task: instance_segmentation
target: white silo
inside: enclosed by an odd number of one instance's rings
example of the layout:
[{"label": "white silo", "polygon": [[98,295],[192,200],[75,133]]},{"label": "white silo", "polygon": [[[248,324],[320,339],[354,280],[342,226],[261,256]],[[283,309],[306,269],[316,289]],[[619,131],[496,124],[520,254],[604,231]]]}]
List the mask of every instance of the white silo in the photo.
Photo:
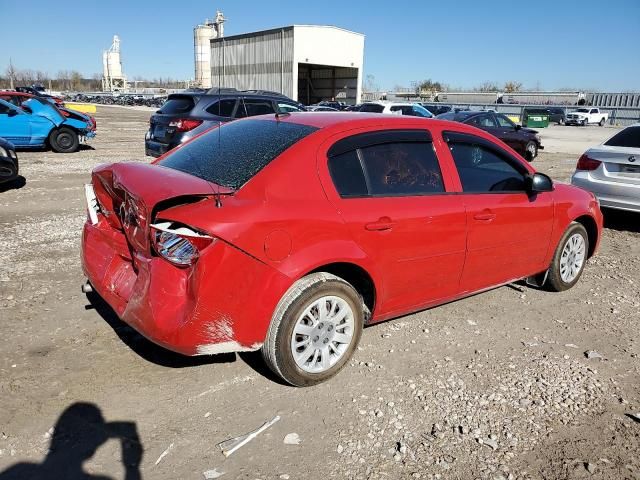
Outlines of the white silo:
[{"label": "white silo", "polygon": [[194,52],[195,74],[195,82],[196,86],[204,88],[211,88],[211,50],[210,43],[212,39],[224,37],[224,25],[225,19],[221,11],[217,11],[214,22],[207,20],[203,23],[194,27]]},{"label": "white silo", "polygon": [[118,36],[114,35],[112,44],[110,48],[103,52],[103,91],[120,91],[126,89],[126,78],[123,73],[120,52],[120,41]]}]

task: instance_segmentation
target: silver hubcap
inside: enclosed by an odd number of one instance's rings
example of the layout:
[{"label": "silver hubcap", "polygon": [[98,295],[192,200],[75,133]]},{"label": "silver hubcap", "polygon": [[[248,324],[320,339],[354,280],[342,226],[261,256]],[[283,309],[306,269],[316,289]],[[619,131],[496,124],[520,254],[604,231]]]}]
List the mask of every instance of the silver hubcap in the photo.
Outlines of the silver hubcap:
[{"label": "silver hubcap", "polygon": [[348,349],[353,339],[354,329],[354,314],[347,301],[337,296],[323,296],[309,305],[299,317],[295,325],[291,341],[291,350],[297,366],[306,372],[313,373],[321,373],[326,371],[338,362]]},{"label": "silver hubcap", "polygon": [[564,246],[560,260],[560,269],[561,279],[566,283],[572,282],[579,274],[582,269],[584,264],[586,248],[585,241],[582,235],[575,233],[567,241]]}]

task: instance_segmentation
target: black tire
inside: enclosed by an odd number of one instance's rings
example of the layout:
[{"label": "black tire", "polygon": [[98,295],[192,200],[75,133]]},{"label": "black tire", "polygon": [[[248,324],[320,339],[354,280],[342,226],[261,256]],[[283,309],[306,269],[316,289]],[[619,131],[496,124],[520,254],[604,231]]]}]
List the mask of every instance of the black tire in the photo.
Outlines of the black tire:
[{"label": "black tire", "polygon": [[565,124],[565,120],[564,118],[560,118],[558,122],[557,121],[558,125],[563,125]]},{"label": "black tire", "polygon": [[582,124],[583,127],[587,127],[588,125],[588,119],[585,119]]},{"label": "black tire", "polygon": [[49,136],[49,142],[53,150],[58,153],[72,153],[77,151],[79,147],[79,138],[77,132],[67,127],[62,127],[52,131]]},{"label": "black tire", "polygon": [[[299,280],[292,285],[279,302],[274,314],[262,348],[262,354],[265,362],[272,371],[286,382],[294,386],[303,387],[315,385],[325,381],[337,374],[350,359],[359,342],[364,324],[363,302],[362,298],[350,284],[342,279],[329,273],[319,272],[307,276]],[[298,366],[294,358],[291,343],[297,321],[303,311],[323,296],[335,296],[347,302],[353,314],[354,324],[351,341],[342,355],[335,364],[320,373],[313,373],[305,371]]]},{"label": "black tire", "polygon": [[605,120],[606,119],[602,118],[599,123],[599,126],[602,127],[605,125]]},{"label": "black tire", "polygon": [[[553,257],[551,265],[549,269],[547,280],[545,285],[548,290],[559,292],[567,290],[574,286],[580,278],[583,272],[587,261],[587,257],[589,249],[589,241],[587,232],[583,225],[573,222],[565,232],[559,242]],[[576,234],[582,235],[584,242],[584,259],[580,268],[575,278],[568,282],[562,279],[561,270],[561,260],[566,244]]]},{"label": "black tire", "polygon": [[525,149],[525,159],[529,162],[533,161],[536,157],[538,152],[538,148],[536,143],[532,141],[530,141],[526,144]]}]

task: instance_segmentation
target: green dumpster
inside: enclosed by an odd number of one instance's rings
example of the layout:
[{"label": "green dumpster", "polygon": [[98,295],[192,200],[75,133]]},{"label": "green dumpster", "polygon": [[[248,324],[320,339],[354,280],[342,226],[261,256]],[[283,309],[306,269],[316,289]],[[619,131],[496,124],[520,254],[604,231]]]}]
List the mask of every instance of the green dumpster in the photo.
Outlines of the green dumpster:
[{"label": "green dumpster", "polygon": [[526,122],[525,124],[527,127],[544,128],[548,127],[549,123],[549,115],[543,114],[529,114],[526,118]]}]

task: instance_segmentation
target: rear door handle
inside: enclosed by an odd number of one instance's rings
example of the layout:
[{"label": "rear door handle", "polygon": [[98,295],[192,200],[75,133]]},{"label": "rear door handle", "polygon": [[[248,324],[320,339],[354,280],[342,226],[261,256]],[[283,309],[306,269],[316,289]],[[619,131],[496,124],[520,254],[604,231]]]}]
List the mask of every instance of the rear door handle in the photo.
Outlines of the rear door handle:
[{"label": "rear door handle", "polygon": [[475,220],[486,222],[490,222],[494,220],[496,218],[496,214],[492,213],[489,211],[484,211],[481,213],[475,214],[474,217]]},{"label": "rear door handle", "polygon": [[389,230],[393,227],[395,223],[388,217],[382,217],[376,221],[365,224],[365,229],[369,231],[380,231]]}]

